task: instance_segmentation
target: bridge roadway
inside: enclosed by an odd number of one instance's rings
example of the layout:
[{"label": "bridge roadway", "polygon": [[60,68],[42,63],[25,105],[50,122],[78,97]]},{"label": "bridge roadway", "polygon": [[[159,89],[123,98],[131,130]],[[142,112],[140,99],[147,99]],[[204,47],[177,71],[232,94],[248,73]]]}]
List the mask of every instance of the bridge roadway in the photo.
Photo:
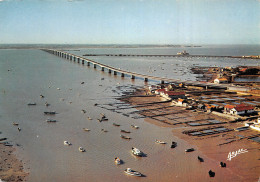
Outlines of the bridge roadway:
[{"label": "bridge roadway", "polygon": [[133,72],[126,71],[113,67],[91,60],[88,59],[74,54],[62,51],[50,49],[41,49],[44,51],[55,55],[75,62],[76,61],[79,63],[85,64],[85,61],[89,67],[91,63],[95,69],[98,65],[101,69],[101,71],[105,71],[105,69],[107,69],[109,74],[110,73],[114,72],[114,75],[121,74],[121,77],[125,77],[123,76],[128,75],[132,78],[130,79],[135,79],[136,77],[141,78],[143,78],[145,82],[148,82],[148,80],[154,80],[159,81],[162,83],[168,82],[169,83],[182,83],[189,86],[196,86],[201,87],[210,88],[227,89],[228,85],[227,84],[223,85],[202,82],[196,81],[184,81],[177,79],[171,79],[163,77],[159,77],[146,75]]}]

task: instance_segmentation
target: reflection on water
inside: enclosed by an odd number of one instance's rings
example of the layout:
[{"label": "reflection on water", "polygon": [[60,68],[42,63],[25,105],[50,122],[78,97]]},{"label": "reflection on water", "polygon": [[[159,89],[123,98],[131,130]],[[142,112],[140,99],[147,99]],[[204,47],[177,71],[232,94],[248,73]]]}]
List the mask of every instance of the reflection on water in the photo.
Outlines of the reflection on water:
[{"label": "reflection on water", "polygon": [[[1,55],[0,60],[0,108],[0,121],[2,134],[15,144],[21,145],[18,149],[19,156],[27,163],[26,168],[30,168],[29,181],[87,181],[134,181],[138,179],[124,175],[123,170],[128,166],[148,176],[137,180],[148,181],[189,181],[193,180],[200,181],[208,180],[207,167],[200,165],[196,159],[198,153],[185,154],[184,150],[193,146],[173,136],[170,128],[161,128],[145,122],[141,119],[135,119],[94,106],[97,103],[106,103],[117,102],[112,98],[121,94],[123,90],[116,90],[117,85],[133,85],[142,86],[144,81],[137,79],[133,81],[127,77],[123,78],[106,73],[74,63],[39,50],[0,50]],[[158,75],[178,76],[182,71],[172,74],[173,70],[182,70],[185,75],[179,75],[179,78],[189,78],[194,79],[187,69],[194,64],[194,60],[179,59],[149,58],[133,59],[123,58],[106,58],[100,57],[95,60],[108,64],[142,73],[156,68]],[[148,155],[142,158],[132,156],[131,147],[137,147]],[[120,129],[131,130],[129,135],[132,139],[128,141],[120,138]],[[115,166],[114,157],[119,157],[124,161],[123,165]],[[104,113],[109,120],[102,122],[96,121],[100,117],[100,113]],[[155,138],[165,141],[169,144],[163,145],[155,144]],[[173,140],[179,144],[176,149],[170,149],[170,144]],[[57,115],[49,116],[44,114],[45,111],[56,111]],[[18,122],[22,131],[18,132],[12,122]],[[56,123],[46,123],[47,118],[56,119]],[[72,142],[72,146],[66,146],[62,143],[66,140]],[[80,146],[87,150],[83,154],[77,150]],[[222,64],[223,60],[215,61],[210,64]],[[132,124],[140,126],[138,130],[131,128]],[[113,126],[113,122],[120,124],[120,128]],[[31,102],[35,102],[36,106],[27,106]],[[86,132],[81,128],[87,128],[92,131]],[[44,106],[47,101],[51,105],[48,107]],[[109,132],[101,132],[102,128]],[[83,108],[86,112],[81,112]]]}]

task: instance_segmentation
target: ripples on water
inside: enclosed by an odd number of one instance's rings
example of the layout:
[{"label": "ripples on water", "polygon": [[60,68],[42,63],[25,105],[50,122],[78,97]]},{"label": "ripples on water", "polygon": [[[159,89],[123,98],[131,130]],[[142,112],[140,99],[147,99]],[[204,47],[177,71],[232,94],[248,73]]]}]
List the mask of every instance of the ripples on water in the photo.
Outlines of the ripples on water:
[{"label": "ripples on water", "polygon": [[[0,95],[0,119],[2,136],[8,137],[10,141],[22,145],[18,149],[19,156],[27,163],[26,167],[30,167],[29,181],[136,181],[136,178],[127,176],[122,172],[125,168],[130,167],[148,176],[137,180],[148,181],[189,181],[194,178],[194,172],[197,181],[208,179],[208,175],[203,173],[207,170],[197,162],[195,152],[188,155],[184,153],[185,148],[192,147],[185,142],[174,137],[170,128],[161,128],[145,122],[141,119],[135,119],[94,106],[95,102],[100,104],[116,102],[112,96],[119,96],[123,90],[114,91],[118,85],[132,85],[143,86],[143,80],[137,79],[133,81],[128,78],[123,78],[102,72],[98,69],[89,68],[57,57],[39,50],[0,50],[1,55],[0,60]],[[194,78],[188,69],[194,64],[200,65],[206,62],[173,58],[116,58],[98,57],[93,60],[117,67],[145,74],[148,69],[147,65],[154,69],[160,65],[164,70],[157,71],[158,76],[176,76],[180,78]],[[146,153],[147,157],[139,158],[132,155],[130,151],[133,145]],[[129,141],[120,138],[120,129],[129,130],[133,133],[126,134],[133,138]],[[100,117],[100,113],[105,113],[109,120],[101,123],[96,120]],[[118,155],[125,163],[119,166],[114,165],[114,159]],[[167,146],[155,144],[155,138],[168,142]],[[174,149],[169,148],[170,141],[178,141],[178,147]],[[52,116],[44,115],[43,111],[55,111],[59,114]],[[176,75],[171,71],[180,68],[188,74],[178,75],[183,71],[177,71]],[[46,123],[47,118],[57,119],[58,123]],[[23,131],[18,132],[16,127],[11,124],[15,121]],[[63,140],[67,140],[73,144],[67,147],[63,145]],[[87,151],[83,154],[77,150],[80,145]],[[209,64],[221,64],[225,62],[213,60]],[[140,126],[139,130],[131,129],[131,124]],[[26,106],[30,102],[36,102],[37,106]],[[88,51],[84,50],[74,53],[82,55]],[[120,128],[113,126],[113,122],[120,124]],[[81,129],[88,128],[92,131],[86,132]],[[45,107],[45,102],[51,103],[49,107]],[[105,129],[109,131],[105,133],[100,130]],[[40,98],[41,93],[46,98]],[[87,113],[81,113],[82,108]],[[94,120],[87,120],[88,116]],[[235,64],[234,60],[229,61]],[[240,60],[239,64],[244,62]],[[84,80],[85,84],[81,84]]]}]

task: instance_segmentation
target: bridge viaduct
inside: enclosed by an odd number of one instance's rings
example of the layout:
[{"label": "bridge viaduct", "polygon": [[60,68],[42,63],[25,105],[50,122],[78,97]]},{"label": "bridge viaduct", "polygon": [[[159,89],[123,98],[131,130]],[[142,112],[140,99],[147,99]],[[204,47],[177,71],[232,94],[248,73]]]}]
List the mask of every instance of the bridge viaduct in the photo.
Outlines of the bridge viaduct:
[{"label": "bridge viaduct", "polygon": [[94,68],[100,67],[101,71],[105,71],[105,69],[109,71],[107,73],[116,75],[120,74],[122,78],[126,75],[127,75],[131,77],[131,79],[135,79],[136,77],[141,78],[143,78],[145,82],[149,82],[147,81],[150,80],[160,81],[162,84],[166,82],[169,83],[183,83],[186,85],[190,86],[194,86],[208,88],[227,89],[227,85],[221,85],[217,84],[200,82],[196,81],[184,81],[175,79],[171,79],[163,77],[159,77],[146,75],[133,72],[126,71],[113,67],[91,60],[88,59],[74,54],[62,51],[51,49],[41,49],[44,51],[69,60],[72,61],[77,62],[84,65],[85,63],[88,67],[92,64]]}]

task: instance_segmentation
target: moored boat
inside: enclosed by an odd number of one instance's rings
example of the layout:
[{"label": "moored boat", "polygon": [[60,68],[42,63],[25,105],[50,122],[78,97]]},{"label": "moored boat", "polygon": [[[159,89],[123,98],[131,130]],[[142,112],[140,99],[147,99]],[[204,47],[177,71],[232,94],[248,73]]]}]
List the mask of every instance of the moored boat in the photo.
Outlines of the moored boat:
[{"label": "moored boat", "polygon": [[71,145],[71,143],[67,141],[64,141],[64,145],[69,145],[67,146]]},{"label": "moored boat", "polygon": [[49,123],[57,122],[57,120],[51,119],[50,119],[45,120]]},{"label": "moored boat", "polygon": [[113,123],[113,125],[119,127],[121,125],[119,124]]},{"label": "moored boat", "polygon": [[14,127],[15,126],[18,126],[19,124],[20,123],[13,122]]},{"label": "moored boat", "polygon": [[133,125],[131,125],[132,128],[139,129],[139,126]]},{"label": "moored boat", "polygon": [[57,113],[54,111],[49,111],[51,112],[46,111],[46,112],[43,113],[47,115],[53,115]]},{"label": "moored boat", "polygon": [[122,160],[118,157],[116,157],[114,161],[116,162],[114,163],[118,165],[122,164]]},{"label": "moored boat", "polygon": [[140,173],[140,172],[132,170],[131,168],[128,168],[124,170],[125,173],[132,176],[138,176],[139,177],[143,175]]},{"label": "moored boat", "polygon": [[31,106],[36,105],[35,101],[34,103],[29,103],[26,105]]},{"label": "moored boat", "polygon": [[91,130],[87,128],[83,128],[84,131],[89,131]]},{"label": "moored boat", "polygon": [[132,138],[124,135],[120,135],[121,138],[125,139],[129,139],[130,140]]},{"label": "moored boat", "polygon": [[188,148],[190,149],[186,149],[185,152],[191,152],[195,150],[194,148]]},{"label": "moored boat", "polygon": [[157,140],[156,138],[155,143],[162,144],[166,144],[166,142],[159,140]]},{"label": "moored boat", "polygon": [[81,152],[85,152],[85,149],[83,147],[79,147],[79,151]]},{"label": "moored boat", "polygon": [[143,152],[138,149],[134,147],[132,147],[132,153],[137,156],[142,156],[143,154]]},{"label": "moored boat", "polygon": [[177,142],[175,142],[173,141],[171,145],[171,148],[173,148],[177,147]]},{"label": "moored boat", "polygon": [[121,132],[126,133],[132,133],[130,131],[122,130],[121,131]]}]

